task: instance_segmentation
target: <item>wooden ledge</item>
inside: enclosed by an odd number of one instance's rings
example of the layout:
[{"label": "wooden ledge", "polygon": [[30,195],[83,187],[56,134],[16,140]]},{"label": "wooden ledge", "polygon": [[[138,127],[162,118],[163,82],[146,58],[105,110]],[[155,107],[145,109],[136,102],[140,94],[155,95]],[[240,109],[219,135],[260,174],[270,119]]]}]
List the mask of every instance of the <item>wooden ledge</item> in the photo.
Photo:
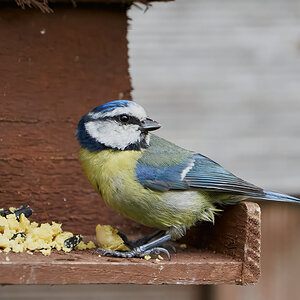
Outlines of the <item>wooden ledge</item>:
[{"label": "wooden ledge", "polygon": [[155,259],[148,261],[136,258],[124,259],[108,257],[99,257],[90,251],[74,251],[70,253],[54,252],[49,257],[38,253],[31,255],[26,253],[18,254],[12,253],[6,254],[0,253],[0,284],[73,284],[96,283],[124,283],[147,284],[247,284],[257,282],[260,272],[259,262],[260,248],[260,210],[258,204],[245,202],[228,208],[216,221],[216,225],[212,226],[204,223],[190,230],[185,240],[188,245],[187,249],[178,248],[178,252],[172,255],[171,261],[164,260],[156,263]]}]

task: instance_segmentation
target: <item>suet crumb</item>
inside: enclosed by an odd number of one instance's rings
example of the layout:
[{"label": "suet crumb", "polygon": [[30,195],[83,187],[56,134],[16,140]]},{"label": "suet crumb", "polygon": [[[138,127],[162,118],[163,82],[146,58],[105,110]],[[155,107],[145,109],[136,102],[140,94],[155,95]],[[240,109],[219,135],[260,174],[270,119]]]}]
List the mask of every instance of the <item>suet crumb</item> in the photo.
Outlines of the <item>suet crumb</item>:
[{"label": "suet crumb", "polygon": [[32,255],[32,251],[38,250],[44,255],[50,255],[52,249],[56,249],[59,251],[70,252],[73,248],[83,250],[96,248],[95,244],[92,241],[86,244],[80,240],[83,238],[79,235],[75,235],[71,232],[61,230],[62,224],[56,223],[57,222],[39,224],[35,222],[30,222],[26,216],[22,213],[18,218],[14,213],[17,209],[11,207],[5,216],[0,215],[0,251],[6,253],[11,251],[17,253],[26,252]]},{"label": "suet crumb", "polygon": [[148,261],[149,259],[150,261],[151,257],[150,255],[146,255],[145,254],[144,259]]},{"label": "suet crumb", "polygon": [[118,230],[109,225],[102,225],[98,224],[96,227],[96,237],[99,247],[108,250],[126,251],[130,251],[130,249],[125,245],[123,240],[118,234]]},{"label": "suet crumb", "polygon": [[187,245],[185,244],[180,244],[180,248],[185,249],[187,248]]},{"label": "suet crumb", "polygon": [[94,242],[90,241],[87,243],[82,242],[84,241],[80,241],[80,242],[76,247],[76,249],[81,250],[94,249],[96,248],[96,244],[95,246]]},{"label": "suet crumb", "polygon": [[159,255],[156,257],[160,260],[161,260],[165,259],[160,255]]}]

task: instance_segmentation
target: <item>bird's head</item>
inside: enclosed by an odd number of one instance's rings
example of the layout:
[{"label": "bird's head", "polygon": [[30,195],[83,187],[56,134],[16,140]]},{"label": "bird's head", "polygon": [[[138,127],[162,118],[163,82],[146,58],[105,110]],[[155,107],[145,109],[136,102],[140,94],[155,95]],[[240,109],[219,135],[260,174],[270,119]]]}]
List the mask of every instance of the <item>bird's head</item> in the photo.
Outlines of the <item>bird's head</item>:
[{"label": "bird's head", "polygon": [[83,116],[78,125],[76,134],[81,147],[86,148],[91,151],[100,151],[104,149],[123,150],[138,150],[148,147],[150,138],[147,132],[158,129],[162,127],[155,121],[147,117],[145,110],[141,106],[134,102],[126,100],[118,100],[106,103],[94,109],[86,115]]}]

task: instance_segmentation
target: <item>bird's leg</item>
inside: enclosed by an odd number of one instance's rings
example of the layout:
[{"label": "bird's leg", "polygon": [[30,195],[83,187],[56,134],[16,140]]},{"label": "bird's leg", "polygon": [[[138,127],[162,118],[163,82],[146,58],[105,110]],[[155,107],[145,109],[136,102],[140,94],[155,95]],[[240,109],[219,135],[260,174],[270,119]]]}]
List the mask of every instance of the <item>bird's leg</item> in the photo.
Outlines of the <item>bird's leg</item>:
[{"label": "bird's leg", "polygon": [[147,243],[154,238],[160,236],[164,234],[164,231],[162,230],[158,230],[142,238],[135,240],[132,241],[128,239],[126,235],[120,232],[118,232],[118,234],[123,240],[125,244],[131,248],[133,248],[141,246]]},{"label": "bird's leg", "polygon": [[102,251],[102,255],[107,256],[105,255],[110,255],[110,256],[127,258],[136,257],[143,257],[146,255],[165,253],[170,261],[170,255],[168,250],[162,247],[158,247],[164,244],[171,239],[170,233],[165,235],[153,241],[143,245],[134,248],[130,251],[126,252],[115,251],[111,250],[107,250],[99,248],[96,250],[97,252]]}]

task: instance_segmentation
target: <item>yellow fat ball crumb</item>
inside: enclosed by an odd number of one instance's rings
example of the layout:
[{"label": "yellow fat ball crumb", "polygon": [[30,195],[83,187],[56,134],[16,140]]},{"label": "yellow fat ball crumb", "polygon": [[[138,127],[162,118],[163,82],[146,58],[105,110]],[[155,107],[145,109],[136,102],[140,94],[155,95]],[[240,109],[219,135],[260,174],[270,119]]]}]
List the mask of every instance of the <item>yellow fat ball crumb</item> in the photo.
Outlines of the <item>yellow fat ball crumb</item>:
[{"label": "yellow fat ball crumb", "polygon": [[91,249],[95,249],[96,248],[96,244],[95,246],[94,242],[90,241],[88,243],[84,243],[82,240],[76,247],[76,249],[81,250]]},{"label": "yellow fat ball crumb", "polygon": [[187,248],[187,245],[185,244],[180,244],[180,248],[185,249]]},{"label": "yellow fat ball crumb", "polygon": [[14,231],[16,232],[19,228],[19,223],[14,214],[9,214],[11,215],[7,215],[6,220],[7,218],[8,227],[9,229]]},{"label": "yellow fat ball crumb", "polygon": [[21,214],[19,222],[19,230],[23,232],[25,232],[26,229],[29,228],[30,224],[30,221],[26,218],[24,214]]},{"label": "yellow fat ball crumb", "polygon": [[70,252],[72,250],[71,248],[67,248],[64,243],[65,240],[73,236],[73,233],[69,232],[63,232],[61,233],[60,233],[55,237],[53,243],[52,241],[51,246],[57,249],[58,250],[62,250],[66,252]]},{"label": "yellow fat ball crumb", "polygon": [[148,261],[149,259],[150,261],[151,257],[150,255],[146,255],[145,254],[144,259]]},{"label": "yellow fat ball crumb", "polygon": [[124,244],[124,242],[121,237],[117,234],[118,230],[109,225],[102,225],[98,224],[96,227],[96,237],[99,247],[108,250],[127,251],[131,250]]},{"label": "yellow fat ball crumb", "polygon": [[48,249],[41,249],[40,251],[43,255],[47,256],[51,254],[51,249],[50,248]]},{"label": "yellow fat ball crumb", "polygon": [[3,235],[2,233],[0,236],[0,248],[5,248],[9,246],[9,239],[8,237]]},{"label": "yellow fat ball crumb", "polygon": [[[74,236],[72,232],[64,232],[61,227],[63,225],[52,221],[52,224],[46,223],[40,225],[36,222],[30,222],[23,213],[18,219],[14,214],[10,214],[5,217],[0,216],[0,251],[6,253],[11,251],[16,253],[25,252],[33,254],[31,251],[38,250],[45,255],[50,255],[53,248],[67,252],[69,252],[74,248],[65,246],[65,240]],[[97,248],[93,242],[86,243],[80,242],[85,246],[80,246],[85,249],[83,250]],[[8,209],[13,212],[15,208]]]}]

